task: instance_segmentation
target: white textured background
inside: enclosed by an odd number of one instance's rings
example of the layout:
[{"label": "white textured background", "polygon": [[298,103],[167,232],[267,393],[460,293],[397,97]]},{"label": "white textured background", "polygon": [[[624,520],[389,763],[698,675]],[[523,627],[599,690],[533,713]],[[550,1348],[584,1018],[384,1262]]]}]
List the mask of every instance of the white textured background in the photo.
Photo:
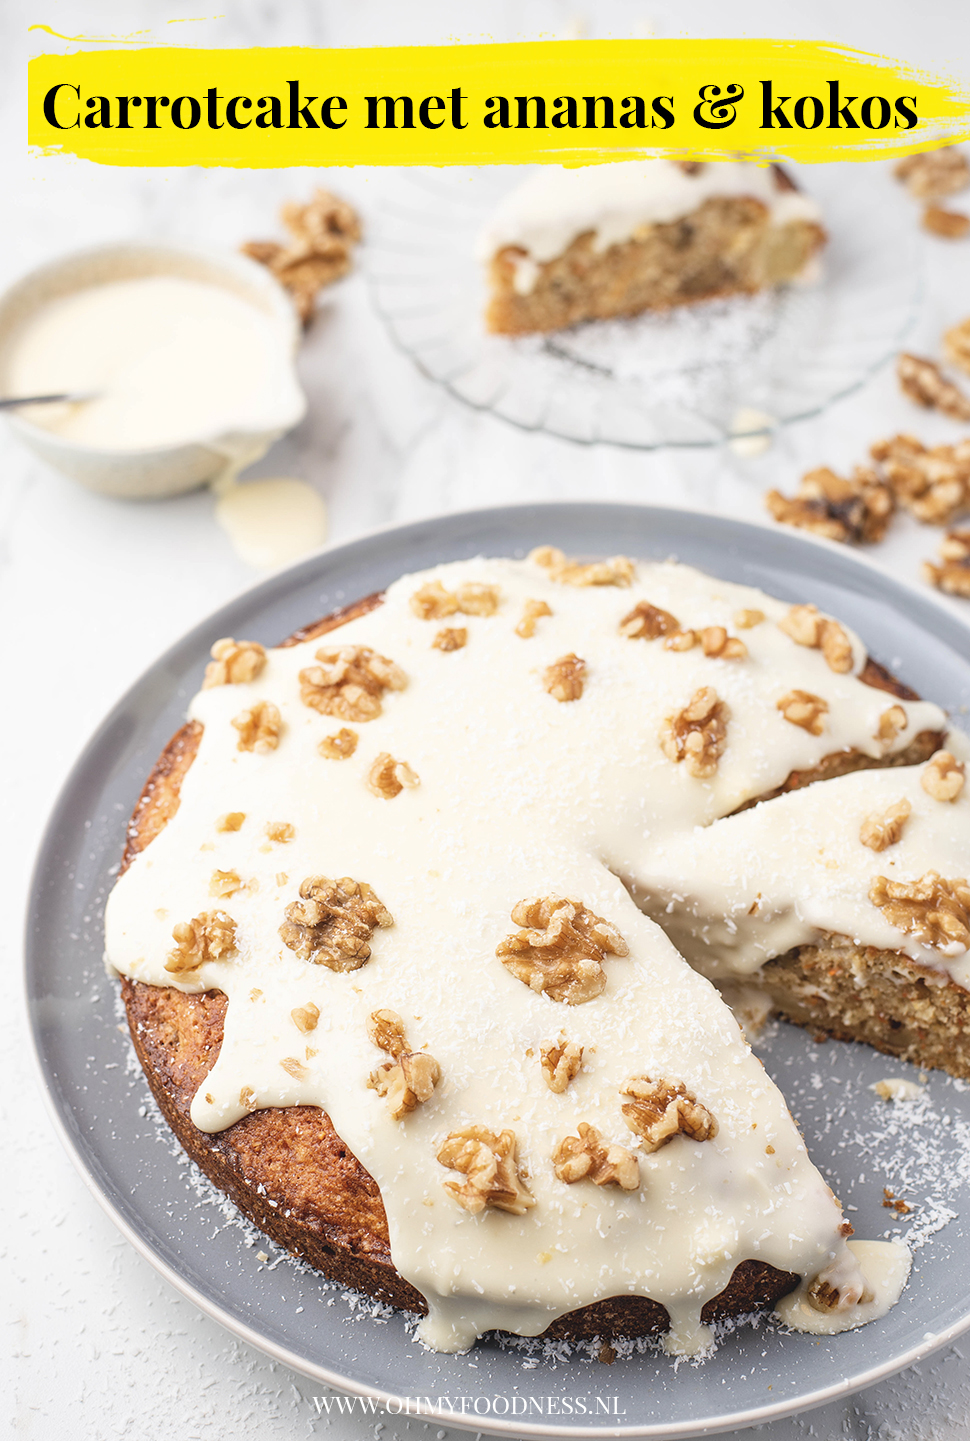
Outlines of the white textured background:
[{"label": "white textured background", "polygon": [[[0,1346],[0,1429],[15,1437],[194,1441],[243,1435],[261,1441],[326,1434],[338,1441],[456,1435],[415,1422],[317,1419],[311,1397],[322,1388],[242,1345],[168,1288],[115,1231],[59,1149],[33,1077],[19,995],[21,917],[31,861],[47,813],[73,759],[105,711],[153,658],[191,624],[254,580],[214,523],[207,493],[154,505],[125,505],[89,495],[41,466],[2,432],[0,442],[0,723],[3,727],[0,883],[5,887],[0,944],[8,988],[0,1012],[8,1176],[1,1193],[5,1338]],[[381,172],[137,171],[25,156],[24,113],[25,24],[38,21],[71,36],[126,35],[145,28],[171,42],[216,45],[442,43],[454,38],[507,40],[569,35],[766,35],[839,41],[917,62],[970,70],[970,10],[956,0],[876,3],[682,0],[478,0],[458,6],[439,0],[225,0],[226,15],[166,28],[187,15],[156,0],[53,0],[27,10],[7,0],[0,7],[0,130],[3,166],[0,285],[73,246],[136,237],[235,244],[274,231],[276,205],[323,180],[357,203],[366,219],[381,193]],[[718,451],[678,458],[574,447],[464,410],[426,382],[392,349],[357,276],[333,290],[305,346],[300,366],[312,413],[254,472],[301,475],[327,497],[334,543],[380,525],[449,510],[528,499],[603,498],[679,504],[760,520],[762,491],[772,483],[789,490],[804,469],[824,462],[840,468],[861,459],[870,440],[906,427],[927,439],[954,435],[950,422],[931,423],[900,400],[888,372],[819,419],[789,430],[760,460],[742,462]],[[966,1441],[970,1436],[970,1364],[954,1349],[854,1400],[760,1429],[765,1441],[860,1438],[870,1441]],[[970,312],[970,246],[927,241],[930,284],[913,348],[934,349],[941,328]],[[875,558],[908,579],[935,547],[936,534],[901,520]]]}]

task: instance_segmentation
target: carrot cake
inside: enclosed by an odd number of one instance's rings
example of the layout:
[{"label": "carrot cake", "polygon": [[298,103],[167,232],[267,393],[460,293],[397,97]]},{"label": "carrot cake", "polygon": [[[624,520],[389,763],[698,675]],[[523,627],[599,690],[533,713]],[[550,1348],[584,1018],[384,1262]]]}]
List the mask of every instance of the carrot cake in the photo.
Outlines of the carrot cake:
[{"label": "carrot cake", "polygon": [[[958,847],[970,819],[959,740],[946,740],[946,716],[891,679],[837,620],[673,563],[575,562],[547,546],[524,561],[477,558],[413,575],[269,651],[256,641],[219,640],[187,723],[160,758],[133,816],[124,868],[107,906],[107,961],[120,974],[135,1045],[163,1111],[192,1156],[268,1233],[326,1273],[423,1316],[419,1335],[437,1350],[463,1350],[488,1330],[573,1337],[663,1333],[672,1352],[702,1350],[717,1317],[773,1307],[800,1329],[838,1331],[882,1314],[902,1291],[909,1259],[898,1244],[856,1242],[785,1106],[713,982],[759,973],[770,998],[796,1019],[966,1075],[963,1049],[942,1039],[941,1019],[970,1028],[965,972],[970,898]],[[888,976],[902,981],[894,1012],[882,1006]]]},{"label": "carrot cake", "polygon": [[557,330],[582,321],[632,315],[721,296],[756,292],[800,277],[826,240],[818,205],[800,192],[782,168],[742,162],[681,162],[655,158],[580,168],[542,167],[504,198],[479,240],[478,257],[486,265],[489,291],[485,322],[490,331],[510,335]]}]

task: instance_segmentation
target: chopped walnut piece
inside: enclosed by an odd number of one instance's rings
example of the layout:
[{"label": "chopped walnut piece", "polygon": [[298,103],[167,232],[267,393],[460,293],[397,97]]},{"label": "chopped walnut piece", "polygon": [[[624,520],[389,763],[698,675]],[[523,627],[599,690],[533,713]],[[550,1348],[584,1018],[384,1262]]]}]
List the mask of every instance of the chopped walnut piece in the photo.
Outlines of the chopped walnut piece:
[{"label": "chopped walnut piece", "polygon": [[944,376],[939,366],[931,360],[902,352],[897,358],[897,374],[902,391],[916,403],[926,408],[935,409],[958,420],[970,420],[970,398]]},{"label": "chopped walnut piece", "polygon": [[545,601],[531,599],[527,599],[524,604],[522,617],[515,626],[515,633],[523,638],[531,638],[535,634],[537,619],[552,615],[552,610]]},{"label": "chopped walnut piece", "polygon": [[946,146],[932,151],[919,153],[905,158],[897,163],[893,172],[896,178],[903,182],[912,195],[920,199],[938,199],[960,192],[970,184],[970,167],[963,152],[955,146]]},{"label": "chopped walnut piece", "polygon": [[856,1278],[838,1288],[832,1284],[832,1272],[825,1270],[815,1277],[807,1290],[807,1299],[814,1310],[824,1313],[834,1311],[846,1311],[858,1305],[870,1302],[874,1299],[874,1294],[865,1283],[861,1270],[857,1271]]},{"label": "chopped walnut piece", "polygon": [[320,1011],[314,1002],[307,1002],[304,1006],[293,1008],[290,1014],[294,1023],[301,1032],[305,1034],[315,1029],[319,1021]]},{"label": "chopped walnut piece", "polygon": [[852,669],[854,661],[853,649],[847,633],[839,623],[833,620],[826,619],[821,624],[821,649],[828,666],[833,672],[841,674],[849,673]]},{"label": "chopped walnut piece", "polygon": [[815,604],[801,604],[792,606],[783,618],[778,621],[778,628],[798,644],[810,648],[819,648],[821,643],[820,630],[821,617]]},{"label": "chopped walnut piece", "polygon": [[702,1142],[714,1138],[718,1132],[718,1124],[715,1118],[683,1084],[641,1076],[629,1078],[620,1089],[620,1094],[631,1099],[620,1107],[628,1125],[641,1139],[643,1149],[650,1153],[655,1152],[681,1133],[695,1141]]},{"label": "chopped walnut piece", "polygon": [[553,896],[521,900],[511,911],[511,919],[523,929],[505,938],[496,949],[496,955],[513,975],[537,993],[546,993],[552,1000],[572,1005],[583,1004],[602,992],[606,984],[606,974],[601,963],[607,955],[627,956],[630,948],[615,927],[577,902]]},{"label": "chopped walnut piece", "polygon": [[756,609],[743,609],[736,612],[734,616],[734,622],[738,629],[751,629],[763,623],[766,619],[764,611]]},{"label": "chopped walnut piece", "polygon": [[466,582],[459,586],[456,595],[459,612],[468,615],[490,616],[496,613],[499,605],[500,595],[498,587],[492,584]]},{"label": "chopped walnut piece", "polygon": [[237,872],[233,870],[215,870],[212,875],[209,886],[209,893],[210,897],[227,898],[233,895],[243,887],[243,883]]},{"label": "chopped walnut piece", "polygon": [[356,732],[344,727],[340,731],[321,740],[317,748],[318,752],[322,757],[332,759],[343,759],[350,758],[354,753],[357,747],[359,738]]},{"label": "chopped walnut piece", "polygon": [[825,727],[824,717],[829,711],[828,703],[820,697],[800,689],[793,689],[776,702],[776,708],[781,711],[786,721],[803,729],[816,736],[822,735]]},{"label": "chopped walnut piece", "polygon": [[371,955],[370,937],[375,927],[386,928],[393,924],[393,918],[368,884],[344,877],[338,880],[317,876],[306,878],[299,887],[300,901],[289,904],[285,912],[286,920],[280,928],[280,935],[286,946],[306,961],[324,965],[336,972],[353,971],[364,965]]},{"label": "chopped walnut piece", "polygon": [[810,648],[821,649],[829,668],[838,673],[848,673],[852,668],[854,660],[852,645],[846,632],[838,622],[820,615],[814,604],[794,605],[778,623],[779,628],[798,644]]},{"label": "chopped walnut piece", "polygon": [[862,822],[860,830],[860,840],[862,844],[876,852],[880,852],[899,842],[902,835],[905,824],[911,813],[911,803],[904,798],[891,805],[883,814],[871,814]]},{"label": "chopped walnut piece", "polygon": [[222,910],[200,913],[189,922],[175,924],[172,935],[177,947],[170,952],[164,970],[174,974],[197,969],[201,965],[210,961],[218,961],[236,952],[236,922]]},{"label": "chopped walnut piece", "polygon": [[230,812],[219,817],[216,822],[216,830],[219,832],[236,832],[240,830],[246,818],[245,813],[239,812]]},{"label": "chopped walnut piece", "polygon": [[748,654],[746,645],[738,637],[729,637],[724,626],[709,626],[699,632],[700,644],[705,656],[724,659],[745,659]]},{"label": "chopped walnut piece", "polygon": [[727,724],[730,713],[726,703],[720,700],[712,687],[702,687],[695,692],[688,704],[680,713],[666,719],[661,731],[661,747],[668,758],[676,762],[685,762],[688,773],[695,778],[708,778],[714,774],[727,742]]},{"label": "chopped walnut piece", "polygon": [[634,607],[620,622],[620,633],[627,638],[653,640],[663,636],[668,636],[680,630],[680,623],[671,613],[646,601],[640,601]]},{"label": "chopped walnut piece", "polygon": [[236,748],[240,751],[267,754],[273,751],[278,747],[282,726],[281,714],[275,704],[265,701],[259,701],[252,707],[242,712],[232,720],[231,724],[240,733]]},{"label": "chopped walnut piece", "polygon": [[282,844],[288,843],[296,837],[296,829],[292,824],[284,822],[268,822],[263,831],[271,842]]},{"label": "chopped walnut piece", "polygon": [[412,594],[409,603],[412,612],[420,619],[424,620],[445,618],[456,613],[459,607],[456,595],[446,589],[440,581],[436,580],[425,584]]},{"label": "chopped walnut piece", "polygon": [[970,886],[965,878],[948,880],[932,869],[915,882],[896,882],[879,875],[875,878],[869,890],[869,901],[881,910],[889,924],[905,933],[914,935],[923,944],[939,949],[947,949],[956,945],[970,949]]},{"label": "chopped walnut piece", "polygon": [[359,723],[372,720],[382,712],[382,695],[385,690],[400,691],[407,686],[407,677],[403,670],[393,662],[366,647],[349,646],[345,647],[322,647],[316,651],[316,659],[322,664],[299,671],[301,698],[304,704],[321,712],[346,720]]},{"label": "chopped walnut piece", "polygon": [[944,354],[949,363],[970,375],[970,316],[946,331],[943,337],[943,346]]},{"label": "chopped walnut piece", "polygon": [[765,502],[774,519],[780,523],[804,529],[832,540],[845,543],[869,543],[882,540],[895,508],[894,493],[873,469],[857,466],[849,479],[844,479],[827,467],[821,467],[804,474],[795,497],[789,499],[774,489],[766,493]]},{"label": "chopped walnut piece", "polygon": [[584,1047],[578,1043],[566,1041],[565,1037],[561,1035],[556,1042],[541,1045],[541,1067],[543,1076],[550,1090],[558,1094],[564,1093],[571,1082],[581,1071]]},{"label": "chopped walnut piece", "polygon": [[949,751],[941,750],[936,752],[924,769],[921,776],[921,787],[934,799],[941,802],[954,802],[963,789],[965,782],[965,765],[957,760]]},{"label": "chopped walnut piece", "polygon": [[210,653],[213,659],[206,667],[202,689],[224,685],[250,682],[259,676],[266,664],[266,651],[260,643],[244,641],[237,642],[231,638],[224,638],[215,642]]},{"label": "chopped walnut piece", "polygon": [[307,204],[287,203],[281,208],[280,217],[291,238],[287,245],[272,241],[254,241],[241,246],[243,252],[268,267],[289,292],[302,323],[308,325],[313,315],[318,291],[340,278],[350,270],[353,246],[361,237],[360,221],[352,207],[327,191],[318,188]]},{"label": "chopped walnut piece", "polygon": [[251,1108],[256,1094],[250,1086],[244,1086],[240,1089],[239,1096],[239,1104],[247,1109]]},{"label": "chopped walnut piece", "polygon": [[929,448],[912,436],[901,434],[888,440],[877,442],[870,448],[870,454],[881,466],[886,479],[898,502],[924,523],[948,524],[960,513],[970,508],[970,439]]},{"label": "chopped walnut piece", "polygon": [[512,1130],[504,1130],[497,1134],[483,1126],[470,1125],[449,1134],[436,1155],[442,1165],[463,1173],[467,1179],[462,1183],[446,1181],[443,1187],[459,1205],[473,1214],[479,1214],[488,1207],[521,1215],[536,1205],[535,1199],[525,1186],[518,1169],[516,1158],[516,1136]]},{"label": "chopped walnut piece", "polygon": [[663,649],[678,652],[690,651],[697,643],[699,638],[698,632],[692,629],[674,631],[663,638]]},{"label": "chopped walnut piece", "polygon": [[499,606],[500,594],[497,586],[483,583],[467,582],[459,586],[456,592],[450,592],[437,580],[425,584],[411,596],[409,604],[413,613],[423,620],[446,618],[458,612],[468,615],[492,616]]},{"label": "chopped walnut piece", "polygon": [[403,1053],[397,1061],[384,1063],[373,1071],[368,1078],[368,1087],[377,1091],[378,1095],[387,1100],[391,1117],[395,1120],[400,1120],[430,1098],[441,1074],[438,1062],[426,1051]]},{"label": "chopped walnut piece", "polygon": [[954,240],[964,238],[970,231],[970,216],[962,212],[949,210],[935,205],[929,205],[924,208],[921,222],[924,229],[938,237]]},{"label": "chopped walnut piece", "polygon": [[397,1013],[389,1010],[371,1012],[367,1025],[368,1036],[372,1043],[392,1056],[392,1061],[384,1063],[369,1075],[368,1087],[376,1090],[381,1097],[387,1099],[392,1119],[400,1120],[430,1098],[441,1075],[437,1061],[425,1051],[409,1052],[403,1020]]},{"label": "chopped walnut piece", "polygon": [[880,715],[877,730],[874,739],[880,742],[885,751],[890,750],[898,735],[908,726],[908,717],[903,707],[897,704],[890,707]]},{"label": "chopped walnut piece", "polygon": [[381,1009],[371,1013],[367,1022],[367,1036],[377,1048],[386,1052],[395,1059],[407,1051],[406,1029],[403,1020],[399,1014],[389,1009]]},{"label": "chopped walnut piece", "polygon": [[954,530],[947,533],[939,547],[939,553],[943,563],[940,567],[931,562],[924,562],[922,569],[923,577],[930,583],[947,593],[970,599],[970,530]]},{"label": "chopped walnut piece", "polygon": [[307,1070],[301,1061],[296,1058],[288,1057],[280,1060],[279,1064],[290,1076],[297,1080],[302,1080],[308,1075]]},{"label": "chopped walnut piece", "polygon": [[464,648],[467,643],[468,633],[467,628],[443,628],[436,633],[431,646],[443,652],[452,652]]},{"label": "chopped walnut piece", "polygon": [[387,799],[393,798],[400,794],[404,788],[416,788],[420,783],[419,778],[407,762],[395,760],[388,752],[378,754],[368,771],[367,786],[374,795]]},{"label": "chopped walnut piece", "polygon": [[636,1190],[640,1182],[638,1158],[630,1151],[619,1145],[604,1145],[600,1133],[586,1122],[579,1122],[577,1136],[567,1136],[559,1144],[552,1155],[556,1177],[568,1185],[587,1178],[600,1186],[611,1184],[625,1190]]},{"label": "chopped walnut piece", "polygon": [[587,669],[586,662],[574,654],[570,653],[561,657],[543,671],[543,685],[547,692],[559,702],[570,702],[581,698],[583,694]]},{"label": "chopped walnut piece", "polygon": [[552,581],[579,587],[605,585],[630,586],[635,574],[635,563],[625,556],[615,556],[602,561],[585,563],[569,558],[558,548],[546,546],[534,549],[527,559],[547,570]]}]

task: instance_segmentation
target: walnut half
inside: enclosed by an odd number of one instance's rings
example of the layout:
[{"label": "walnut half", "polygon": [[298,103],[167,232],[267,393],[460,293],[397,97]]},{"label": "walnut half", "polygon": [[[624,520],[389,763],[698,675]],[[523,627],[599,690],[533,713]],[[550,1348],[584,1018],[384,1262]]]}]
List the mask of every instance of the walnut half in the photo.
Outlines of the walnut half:
[{"label": "walnut half", "polygon": [[852,670],[854,660],[852,646],[847,633],[838,622],[821,615],[813,604],[794,605],[778,624],[779,628],[798,644],[809,648],[820,649],[830,669],[837,673],[845,674]]},{"label": "walnut half", "polygon": [[189,922],[175,924],[172,934],[177,946],[170,952],[164,970],[174,974],[195,970],[206,962],[222,960],[236,951],[236,923],[227,913],[218,910],[199,914]]},{"label": "walnut half", "polygon": [[315,652],[319,665],[299,671],[301,698],[304,704],[323,713],[356,723],[372,720],[382,712],[382,696],[385,690],[400,691],[407,686],[407,675],[394,662],[366,647],[349,646],[345,647],[322,647]]},{"label": "walnut half", "polygon": [[970,887],[965,879],[947,880],[931,869],[916,882],[894,882],[882,876],[875,877],[869,891],[869,901],[882,911],[888,923],[906,934],[911,934],[924,944],[941,950],[956,944],[970,949]]},{"label": "walnut half", "polygon": [[638,1158],[630,1151],[619,1145],[604,1145],[600,1133],[584,1121],[578,1124],[578,1136],[567,1136],[559,1144],[552,1157],[557,1178],[569,1185],[586,1178],[600,1186],[611,1184],[625,1190],[636,1190],[640,1182]]},{"label": "walnut half", "polygon": [[214,643],[211,650],[212,661],[207,665],[203,682],[203,689],[224,685],[250,682],[260,675],[266,664],[266,652],[263,646],[257,642],[237,641],[231,638],[223,638]]},{"label": "walnut half", "polygon": [[628,1125],[641,1139],[644,1149],[649,1153],[655,1152],[680,1134],[700,1143],[712,1139],[718,1134],[718,1124],[713,1114],[682,1084],[641,1076],[630,1078],[620,1089],[620,1094],[631,1099],[620,1107]]},{"label": "walnut half", "polygon": [[478,1215],[488,1207],[521,1216],[536,1205],[535,1199],[527,1189],[519,1173],[516,1157],[516,1137],[514,1131],[506,1130],[496,1133],[483,1126],[470,1125],[449,1134],[437,1153],[437,1159],[442,1165],[461,1172],[466,1178],[463,1183],[445,1181],[444,1188],[462,1208]]},{"label": "walnut half", "polygon": [[796,495],[789,499],[774,488],[765,494],[765,504],[776,522],[799,528],[841,543],[872,543],[883,539],[895,509],[894,495],[887,483],[872,468],[856,466],[850,478],[842,478],[826,466],[814,469],[803,476]]},{"label": "walnut half", "polygon": [[794,689],[776,701],[776,708],[781,711],[786,721],[803,729],[816,736],[822,735],[825,727],[823,718],[829,711],[828,703],[820,697],[800,689]]},{"label": "walnut half", "polygon": [[696,778],[708,778],[714,774],[727,742],[727,724],[730,713],[727,704],[720,700],[712,687],[702,687],[696,691],[682,711],[664,721],[660,736],[661,746],[668,758],[676,762],[684,761],[689,774]]},{"label": "walnut half", "polygon": [[950,530],[940,543],[939,552],[943,565],[937,565],[931,562],[925,562],[922,567],[923,578],[946,593],[970,599],[970,530]]},{"label": "walnut half", "polygon": [[239,733],[237,749],[244,752],[254,752],[258,754],[267,754],[277,749],[282,729],[282,721],[280,712],[274,703],[266,701],[259,701],[248,709],[242,712],[232,720],[231,724]]},{"label": "walnut half", "polygon": [[521,900],[511,911],[511,919],[524,928],[505,938],[496,949],[496,955],[513,975],[536,992],[570,1005],[583,1004],[602,992],[607,982],[602,963],[607,955],[627,956],[630,948],[615,927],[579,903],[557,896]]},{"label": "walnut half", "polygon": [[375,928],[386,928],[393,924],[393,918],[368,884],[348,878],[336,880],[318,876],[306,878],[299,887],[300,901],[289,904],[285,912],[286,920],[280,928],[280,935],[286,946],[306,961],[324,965],[336,972],[353,971],[364,965],[371,955],[370,936]]}]

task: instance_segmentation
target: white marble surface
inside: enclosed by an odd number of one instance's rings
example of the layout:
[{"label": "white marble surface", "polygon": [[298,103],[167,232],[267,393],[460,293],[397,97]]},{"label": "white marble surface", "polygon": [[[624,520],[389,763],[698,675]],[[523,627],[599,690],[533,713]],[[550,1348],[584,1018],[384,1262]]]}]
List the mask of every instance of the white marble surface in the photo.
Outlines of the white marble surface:
[{"label": "white marble surface", "polygon": [[[116,1232],[63,1154],[47,1119],[31,1070],[21,1006],[12,1000],[0,1009],[0,1046],[9,1066],[1,1104],[15,1159],[2,1194],[8,1331],[0,1356],[5,1434],[27,1438],[218,1438],[243,1432],[259,1441],[327,1432],[339,1441],[447,1434],[418,1422],[318,1419],[312,1399],[322,1388],[236,1341],[168,1287]],[[771,483],[788,489],[811,464],[850,465],[873,438],[907,428],[926,438],[950,438],[958,428],[920,415],[901,399],[888,372],[820,418],[787,431],[764,457],[746,462],[715,451],[680,458],[575,447],[466,411],[422,379],[387,340],[358,274],[331,292],[306,342],[300,366],[312,406],[308,420],[261,463],[254,473],[301,475],[327,497],[334,543],[393,522],[450,510],[519,500],[590,497],[672,503],[761,520],[761,492]],[[195,621],[257,578],[232,554],[205,493],[147,506],[99,500],[43,467],[3,433],[0,437],[0,652],[4,661],[2,882],[4,889],[3,963],[16,997],[22,911],[32,858],[46,814],[73,759],[104,712],[153,657]],[[944,0],[920,5],[735,3],[727,14],[715,1],[635,0],[481,0],[457,8],[440,0],[363,0],[351,7],[332,0],[229,0],[226,15],[167,28],[176,13],[154,0],[50,0],[28,17],[71,35],[131,34],[144,28],[184,44],[292,44],[439,43],[456,37],[531,38],[539,35],[754,34],[824,38],[942,66],[969,48],[970,19]],[[23,29],[14,5],[1,11],[3,64],[0,104],[5,222],[0,233],[0,286],[66,248],[108,239],[173,238],[229,245],[272,231],[277,204],[323,180],[357,203],[366,219],[381,196],[381,172],[137,171],[25,158],[23,140]],[[970,1434],[970,1341],[849,1402],[760,1429],[767,1441],[876,1437],[881,1441],[965,1441]],[[970,247],[926,241],[928,288],[913,347],[933,348],[942,327],[970,312]],[[900,520],[874,559],[913,580],[920,560],[935,548],[936,534]]]}]

